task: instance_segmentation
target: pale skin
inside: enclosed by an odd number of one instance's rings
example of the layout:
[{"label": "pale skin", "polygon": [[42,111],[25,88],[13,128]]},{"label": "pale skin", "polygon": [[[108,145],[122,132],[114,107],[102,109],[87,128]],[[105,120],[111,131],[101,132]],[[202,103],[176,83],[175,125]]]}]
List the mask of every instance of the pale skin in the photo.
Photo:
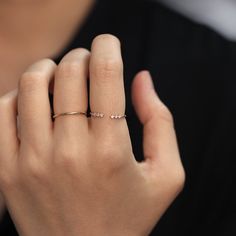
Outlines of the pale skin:
[{"label": "pale skin", "polygon": [[[29,65],[33,64],[36,61],[48,57],[56,57],[64,47],[70,40],[76,30],[78,30],[94,5],[95,0],[46,0],[42,1],[28,0],[11,0],[9,1],[0,1],[0,75],[0,96],[1,96],[17,88],[19,79]],[[0,193],[0,220],[4,210],[4,202]]]},{"label": "pale skin", "polygon": [[48,57],[56,57],[68,43],[75,32],[80,28],[93,6],[96,0],[11,0],[7,1],[0,1],[0,70],[0,96],[16,88],[20,76],[27,68],[30,65],[36,61]]},{"label": "pale skin", "polygon": [[[71,51],[64,57],[58,66],[49,59],[42,59],[28,67],[20,77],[18,88],[0,97],[0,188],[3,194],[7,207],[21,236],[66,235],[110,235],[145,236],[149,234],[162,215],[183,188],[185,177],[179,154],[172,115],[156,94],[150,75],[144,71],[139,73],[134,79],[132,87],[132,100],[138,116],[144,127],[144,137],[143,150],[145,160],[141,163],[136,162],[132,149],[126,119],[114,120],[109,119],[110,114],[125,114],[125,99],[123,77],[123,65],[119,40],[111,35],[100,35],[94,39],[90,52],[82,48]],[[53,123],[51,116],[48,94],[49,84],[54,78],[54,112],[58,113],[70,111],[86,111],[89,104],[92,111],[103,112],[106,116],[102,119],[77,116],[58,117]],[[87,78],[90,79],[90,93],[87,88]]]}]

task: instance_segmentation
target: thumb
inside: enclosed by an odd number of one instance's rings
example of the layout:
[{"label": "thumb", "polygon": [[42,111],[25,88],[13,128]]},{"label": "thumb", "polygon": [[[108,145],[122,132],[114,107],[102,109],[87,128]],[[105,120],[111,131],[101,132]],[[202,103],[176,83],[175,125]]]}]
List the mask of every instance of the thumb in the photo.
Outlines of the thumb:
[{"label": "thumb", "polygon": [[161,166],[163,168],[164,166],[168,168],[171,167],[176,171],[180,169],[179,167],[182,167],[174,127],[173,119],[171,114],[169,110],[162,102],[159,98],[155,91],[151,77],[150,72],[144,71],[136,75],[132,85],[132,99],[134,107],[140,120],[144,127],[143,133],[144,137],[143,140],[143,144],[145,163],[152,166],[151,167],[154,171]]}]

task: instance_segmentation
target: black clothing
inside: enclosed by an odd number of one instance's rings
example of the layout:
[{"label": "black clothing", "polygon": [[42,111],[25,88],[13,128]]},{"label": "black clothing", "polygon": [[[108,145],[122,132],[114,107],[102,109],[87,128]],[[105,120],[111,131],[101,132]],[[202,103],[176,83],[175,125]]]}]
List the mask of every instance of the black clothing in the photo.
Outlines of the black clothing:
[{"label": "black clothing", "polygon": [[[132,1],[112,0],[99,0],[83,27],[74,37],[71,42],[58,58],[57,62],[66,52],[76,47],[84,47],[89,49],[94,36],[104,33],[110,33],[115,35],[121,40],[123,56],[125,67],[125,85],[127,101],[127,120],[129,127],[135,156],[138,160],[142,160],[142,128],[135,114],[131,104],[130,91],[132,79],[137,72],[143,69],[147,69],[151,71],[158,94],[173,113],[182,160],[186,171],[187,177],[185,189],[169,209],[158,224],[151,235],[164,236],[180,235],[187,236],[211,235],[230,236],[236,236],[236,196],[234,189],[236,180],[235,171],[236,146],[235,142],[236,98],[236,44],[228,41],[206,27],[192,22],[155,2],[138,0]],[[0,227],[0,235],[7,236],[18,235],[13,232],[14,228],[7,215]]]}]

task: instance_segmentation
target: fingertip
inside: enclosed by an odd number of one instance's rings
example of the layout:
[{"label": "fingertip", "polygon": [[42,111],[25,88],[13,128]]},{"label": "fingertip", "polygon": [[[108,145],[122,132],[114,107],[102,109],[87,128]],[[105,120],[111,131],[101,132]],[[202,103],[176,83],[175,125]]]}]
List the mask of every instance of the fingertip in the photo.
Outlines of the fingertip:
[{"label": "fingertip", "polygon": [[132,84],[132,100],[134,105],[141,99],[142,99],[143,95],[145,98],[147,94],[150,94],[150,90],[152,93],[154,89],[154,86],[152,78],[150,72],[146,70],[142,71],[140,71],[135,77]]},{"label": "fingertip", "polygon": [[140,71],[135,77],[132,84],[132,95],[134,95],[133,99],[135,99],[136,95],[139,95],[145,93],[149,93],[151,91],[153,92],[155,90],[152,77],[150,72],[146,70],[142,70],[144,71]]},{"label": "fingertip", "polygon": [[149,89],[153,89],[154,87],[153,81],[150,71],[146,70],[142,70],[144,71],[140,71],[136,76],[137,81],[138,80],[140,80],[141,84],[142,82],[144,87],[145,85],[145,88]]},{"label": "fingertip", "polygon": [[119,48],[121,47],[121,43],[119,39],[114,35],[110,34],[103,34],[96,36],[93,40],[91,47],[91,50],[94,51],[92,50],[100,44],[107,44],[105,45],[112,44],[114,46],[118,46]]},{"label": "fingertip", "polygon": [[152,89],[152,85],[150,72],[148,71],[140,71],[135,77],[132,84],[132,93],[131,91],[132,102],[136,112],[141,122],[143,122],[144,118],[145,116],[146,118],[147,109],[149,105],[148,99],[149,100],[148,95]]}]

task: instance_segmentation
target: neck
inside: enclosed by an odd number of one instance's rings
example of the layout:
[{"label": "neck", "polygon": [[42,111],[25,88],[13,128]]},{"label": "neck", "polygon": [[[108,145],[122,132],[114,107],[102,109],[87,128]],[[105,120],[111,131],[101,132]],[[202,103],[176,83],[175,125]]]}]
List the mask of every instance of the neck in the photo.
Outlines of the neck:
[{"label": "neck", "polygon": [[[4,42],[4,45],[8,44],[10,46],[21,48],[34,48],[34,50],[42,51],[41,44],[45,45],[47,41],[45,50],[51,49],[55,54],[58,48],[62,48],[67,42],[73,34],[73,31],[77,30],[79,26],[83,21],[87,14],[94,0],[41,0],[36,1],[30,0],[23,0],[19,1],[15,0],[11,0],[7,1],[0,1],[0,43]],[[55,45],[55,41],[60,41],[61,43]]]},{"label": "neck", "polygon": [[16,88],[20,76],[28,66],[36,61],[46,57],[55,58],[69,42],[76,31],[78,31],[81,25],[85,19],[95,0],[4,0],[0,1],[0,83],[0,95]]}]

